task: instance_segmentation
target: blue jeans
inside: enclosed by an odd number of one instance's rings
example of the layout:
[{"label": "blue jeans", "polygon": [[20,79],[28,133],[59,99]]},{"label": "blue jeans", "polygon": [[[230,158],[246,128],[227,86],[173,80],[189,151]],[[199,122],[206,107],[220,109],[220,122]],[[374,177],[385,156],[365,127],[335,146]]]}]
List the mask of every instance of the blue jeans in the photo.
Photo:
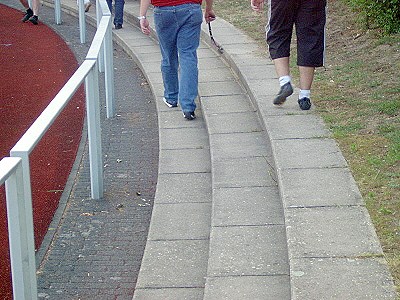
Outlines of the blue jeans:
[{"label": "blue jeans", "polygon": [[[154,19],[155,27],[159,40],[162,57],[161,65],[164,87],[164,96],[170,103],[174,104],[179,101],[183,112],[194,112],[196,108],[195,100],[198,95],[198,68],[197,49],[199,45],[201,25],[203,16],[200,4],[183,4],[178,6],[154,7]],[[178,68],[181,73],[178,75]]]},{"label": "blue jeans", "polygon": [[[114,22],[112,22],[116,25],[118,24],[122,25],[123,23],[123,13],[125,1],[123,0],[115,0],[115,11]],[[113,12],[112,7],[112,0],[106,0],[107,3],[110,11],[111,13]]]}]

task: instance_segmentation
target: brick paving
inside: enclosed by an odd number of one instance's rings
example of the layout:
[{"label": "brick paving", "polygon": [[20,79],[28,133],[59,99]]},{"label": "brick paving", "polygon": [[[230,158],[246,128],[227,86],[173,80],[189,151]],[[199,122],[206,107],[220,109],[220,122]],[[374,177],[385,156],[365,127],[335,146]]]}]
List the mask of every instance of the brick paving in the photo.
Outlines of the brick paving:
[{"label": "brick paving", "polygon": [[[59,218],[54,220],[47,236],[38,254],[38,294],[40,299],[132,299],[135,285],[146,241],[156,186],[158,163],[158,127],[154,99],[146,82],[139,69],[120,47],[115,45],[114,56],[116,99],[116,118],[106,120],[104,104],[101,111],[104,164],[104,198],[100,200],[91,200],[90,194],[89,161],[87,143],[84,137],[78,162],[68,184],[71,188],[68,200],[64,199],[66,205],[60,204]],[[79,44],[79,34],[76,20],[64,13],[62,26],[53,25],[54,10],[42,6],[41,19],[63,36],[81,62],[89,46]],[[88,26],[88,41],[93,35],[94,29]],[[105,81],[101,74],[99,79],[100,83]],[[104,102],[103,90],[100,97]]]}]

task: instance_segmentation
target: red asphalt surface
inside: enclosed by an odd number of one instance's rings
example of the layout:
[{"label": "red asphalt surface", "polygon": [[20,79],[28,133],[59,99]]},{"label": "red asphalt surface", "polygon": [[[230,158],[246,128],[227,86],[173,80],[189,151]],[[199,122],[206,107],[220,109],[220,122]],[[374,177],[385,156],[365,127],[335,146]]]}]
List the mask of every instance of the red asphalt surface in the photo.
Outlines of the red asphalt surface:
[{"label": "red asphalt surface", "polygon": [[[22,12],[0,4],[0,142],[0,159],[8,155],[11,149],[50,102],[79,66],[73,53],[64,41],[51,29],[42,23],[35,25],[29,22],[21,23]],[[35,249],[39,248],[54,214],[74,161],[81,137],[85,111],[84,92],[82,86],[76,95],[60,115],[30,155],[30,165],[33,207],[35,243]],[[0,192],[0,300],[12,299],[12,291],[8,239],[5,192],[2,185]]]}]

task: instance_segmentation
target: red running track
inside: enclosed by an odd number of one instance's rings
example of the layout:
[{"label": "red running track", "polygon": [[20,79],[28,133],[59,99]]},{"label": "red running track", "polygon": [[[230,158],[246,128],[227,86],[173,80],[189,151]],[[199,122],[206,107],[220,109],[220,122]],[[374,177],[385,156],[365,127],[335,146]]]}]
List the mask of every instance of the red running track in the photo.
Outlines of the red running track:
[{"label": "red running track", "polygon": [[[29,22],[21,23],[22,12],[0,4],[0,127],[0,159],[9,155],[10,150],[50,102],[79,66],[72,52],[67,45],[57,34],[44,24],[34,25]],[[30,156],[35,243],[35,249],[39,248],[54,214],[74,161],[81,137],[85,111],[84,106],[84,91],[82,87],[60,115]],[[12,291],[9,256],[5,194],[3,185],[0,190],[0,300],[12,299]]]}]

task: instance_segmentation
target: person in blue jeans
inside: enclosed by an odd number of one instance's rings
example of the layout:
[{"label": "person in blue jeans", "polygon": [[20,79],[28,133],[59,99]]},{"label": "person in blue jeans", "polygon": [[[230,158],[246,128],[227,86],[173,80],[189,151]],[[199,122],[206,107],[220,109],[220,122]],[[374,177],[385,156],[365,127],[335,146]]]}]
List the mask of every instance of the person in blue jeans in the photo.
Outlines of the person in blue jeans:
[{"label": "person in blue jeans", "polygon": [[[121,29],[123,24],[123,13],[125,1],[123,0],[114,0],[115,3],[114,4],[115,11],[114,16],[114,21],[115,29]],[[112,13],[113,11],[112,6],[112,0],[106,0],[107,3],[110,11]]]},{"label": "person in blue jeans", "polygon": [[[162,57],[161,66],[164,88],[164,96],[163,101],[169,107],[177,107],[178,103],[180,104],[184,117],[189,120],[195,119],[195,111],[196,107],[195,100],[198,95],[198,67],[197,50],[200,40],[200,33],[203,16],[201,5],[202,0],[151,0],[151,3],[154,7],[154,22],[159,41]],[[146,17],[147,10],[150,4],[150,0],[142,0],[141,2],[139,19],[142,32],[148,36],[150,33],[149,23]],[[213,0],[206,0],[205,14],[204,17],[207,23],[215,20],[215,15],[212,9]]]}]

